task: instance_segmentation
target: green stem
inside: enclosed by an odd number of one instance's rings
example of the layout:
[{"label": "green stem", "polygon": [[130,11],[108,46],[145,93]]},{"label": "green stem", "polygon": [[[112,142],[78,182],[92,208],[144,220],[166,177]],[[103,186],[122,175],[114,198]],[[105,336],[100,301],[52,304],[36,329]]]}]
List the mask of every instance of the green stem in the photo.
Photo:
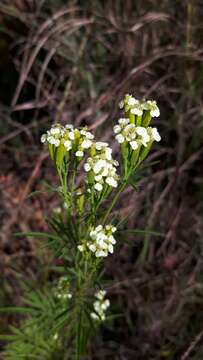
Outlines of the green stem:
[{"label": "green stem", "polygon": [[122,192],[126,186],[127,182],[128,179],[126,178],[121,184],[120,188],[114,197],[105,215],[103,221],[103,223],[104,225],[109,215],[119,198]]}]

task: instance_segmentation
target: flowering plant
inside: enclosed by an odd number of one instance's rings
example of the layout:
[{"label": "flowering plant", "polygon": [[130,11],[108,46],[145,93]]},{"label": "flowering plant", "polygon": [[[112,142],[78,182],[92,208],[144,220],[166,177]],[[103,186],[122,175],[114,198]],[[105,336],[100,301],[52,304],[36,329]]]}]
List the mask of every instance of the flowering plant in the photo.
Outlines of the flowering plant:
[{"label": "flowering plant", "polygon": [[[68,347],[68,356],[80,359],[87,351],[89,339],[101,322],[108,318],[110,303],[101,285],[103,259],[113,253],[116,246],[117,219],[112,219],[112,211],[125,187],[129,185],[129,179],[137,170],[148,154],[154,141],[160,141],[160,136],[157,129],[149,126],[152,118],[160,115],[159,109],[155,101],[140,101],[127,94],[120,103],[120,107],[124,112],[123,116],[114,127],[115,138],[120,145],[121,161],[121,168],[118,161],[113,158],[112,150],[108,143],[95,140],[94,135],[85,127],[79,129],[70,124],[64,126],[55,123],[41,138],[41,142],[47,146],[61,184],[53,190],[58,193],[61,200],[61,208],[57,209],[48,220],[48,224],[51,230],[49,234],[29,233],[28,236],[42,236],[47,238],[46,245],[52,252],[54,257],[61,259],[63,265],[54,270],[61,276],[55,276],[55,280],[50,282],[48,291],[39,290],[27,291],[25,301],[30,307],[21,308],[22,311],[31,312],[31,316],[22,323],[20,333],[14,331],[11,340],[5,351],[5,359],[14,359],[12,355],[14,350],[18,348],[19,357],[15,355],[15,359],[27,359],[26,355],[33,353],[36,359],[65,359],[62,354],[64,348]],[[81,170],[83,175],[80,181],[78,175]],[[112,201],[107,202],[107,198]],[[33,332],[38,335],[33,336]]]}]

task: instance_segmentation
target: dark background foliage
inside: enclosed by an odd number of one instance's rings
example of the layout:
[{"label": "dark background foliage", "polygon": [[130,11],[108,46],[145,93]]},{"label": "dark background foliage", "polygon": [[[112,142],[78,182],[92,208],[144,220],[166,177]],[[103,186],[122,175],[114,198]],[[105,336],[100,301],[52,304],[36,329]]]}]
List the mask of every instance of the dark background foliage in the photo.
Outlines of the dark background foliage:
[{"label": "dark background foliage", "polygon": [[[203,201],[203,108],[202,99],[203,77],[203,0],[197,0],[105,0],[74,1],[68,0],[13,0],[0,2],[0,121],[1,173],[0,178],[1,200],[1,222],[0,263],[1,275],[0,306],[21,304],[20,276],[44,281],[49,254],[39,255],[39,243],[34,239],[16,238],[12,235],[17,231],[46,230],[44,215],[57,205],[56,199],[45,194],[38,197],[28,198],[30,192],[43,189],[44,181],[57,183],[53,168],[39,141],[41,133],[55,121],[70,122],[78,126],[86,124],[103,140],[112,141],[112,127],[119,115],[117,104],[127,91],[139,98],[143,97],[156,99],[161,109],[161,117],[153,123],[160,129],[162,140],[149,156],[148,165],[142,172],[138,192],[128,189],[123,195],[119,210],[121,216],[131,213],[128,223],[129,228],[153,230],[162,235],[131,234],[119,237],[122,245],[106,263],[106,276],[113,281],[109,289],[114,311],[124,315],[111,323],[105,325],[93,344],[93,359],[182,359],[200,360],[203,356],[203,275],[203,222],[202,217]],[[5,333],[10,322],[18,320],[10,316],[2,316],[0,323],[0,332]],[[114,153],[118,151],[115,144]]]}]

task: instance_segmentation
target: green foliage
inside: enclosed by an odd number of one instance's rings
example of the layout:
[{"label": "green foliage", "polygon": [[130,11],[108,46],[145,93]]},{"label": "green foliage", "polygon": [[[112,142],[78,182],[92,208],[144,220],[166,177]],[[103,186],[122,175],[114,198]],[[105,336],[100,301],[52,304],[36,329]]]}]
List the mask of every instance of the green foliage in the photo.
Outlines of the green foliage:
[{"label": "green foliage", "polygon": [[[53,274],[54,278],[48,277],[42,289],[22,283],[24,295],[22,299],[24,306],[15,308],[2,308],[0,312],[7,312],[28,315],[19,327],[11,327],[12,334],[1,338],[10,340],[4,353],[5,360],[26,359],[62,359],[74,357],[78,360],[88,352],[89,341],[99,325],[106,319],[106,312],[110,305],[110,300],[105,298],[106,291],[101,290],[103,277],[103,260],[108,254],[113,253],[116,241],[113,234],[117,230],[114,225],[108,223],[112,212],[124,190],[148,153],[154,140],[160,141],[160,137],[156,128],[148,127],[155,109],[155,116],[159,116],[159,110],[155,102],[140,102],[127,94],[124,100],[125,106],[125,119],[119,120],[119,124],[114,127],[116,138],[121,144],[121,159],[122,164],[120,177],[116,172],[116,167],[120,164],[112,158],[112,150],[107,143],[93,141],[94,137],[86,128],[76,129],[69,123],[64,127],[59,124],[54,124],[50,130],[42,136],[41,140],[48,145],[49,153],[57,172],[61,184],[57,188],[49,187],[61,200],[61,207],[53,210],[52,214],[46,219],[51,233],[39,232],[16,233],[16,236],[36,237],[43,239],[43,248],[47,248],[55,259],[61,260],[63,265],[59,270],[60,276]],[[84,166],[83,182],[78,186],[77,177],[85,152],[88,156]],[[118,190],[111,199],[111,194],[117,186]],[[143,231],[131,230],[131,233],[143,233]],[[136,118],[134,114],[138,111],[142,113]],[[109,198],[110,202],[105,201]]]}]

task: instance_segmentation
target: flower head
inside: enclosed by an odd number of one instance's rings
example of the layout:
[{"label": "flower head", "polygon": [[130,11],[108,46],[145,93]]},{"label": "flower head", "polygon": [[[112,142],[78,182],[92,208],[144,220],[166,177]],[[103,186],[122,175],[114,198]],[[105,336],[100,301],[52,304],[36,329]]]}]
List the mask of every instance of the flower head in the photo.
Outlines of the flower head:
[{"label": "flower head", "polygon": [[69,290],[70,286],[70,284],[67,277],[64,276],[60,278],[56,289],[55,292],[56,299],[57,298],[63,300],[71,299],[72,297],[72,295]]},{"label": "flower head", "polygon": [[147,109],[150,113],[151,117],[159,117],[160,115],[160,111],[157,105],[156,101],[152,100],[147,100],[145,104],[144,104],[146,111]]},{"label": "flower head", "polygon": [[157,129],[157,128],[148,127],[147,130],[149,136],[152,142],[153,141],[159,142],[161,139],[161,137]]},{"label": "flower head", "polygon": [[96,152],[93,156],[88,158],[84,166],[85,171],[90,174],[87,178],[88,183],[93,186],[93,187],[97,192],[101,192],[106,185],[113,187],[117,187],[118,183],[118,176],[116,172],[116,167],[118,166],[118,162],[112,159],[112,149],[108,145],[108,143],[102,142],[95,142],[95,148]]},{"label": "flower head", "polygon": [[106,314],[105,314],[110,305],[110,303],[109,299],[105,299],[106,291],[104,290],[100,290],[95,293],[95,297],[96,299],[94,303],[93,304],[94,311],[90,314],[92,318],[93,319],[97,321],[104,321],[106,317]]},{"label": "flower head", "polygon": [[157,105],[156,101],[152,100],[146,100],[148,101],[143,100],[139,100],[133,97],[132,95],[126,94],[124,98],[119,104],[120,108],[125,110],[126,113],[129,112],[134,115],[141,116],[142,116],[144,111],[149,111],[151,117],[159,117],[160,115],[160,111]]},{"label": "flower head", "polygon": [[[57,162],[57,154],[59,154],[58,157],[59,161],[71,151],[75,151],[73,153],[79,162],[84,155],[86,150],[92,146],[93,142],[94,135],[89,132],[86,127],[80,129],[74,128],[72,124],[68,124],[64,126],[58,124],[54,124],[46,133],[41,136],[41,142],[50,145],[49,149],[51,154],[52,159],[56,159]],[[60,146],[60,150],[58,152],[57,150]],[[54,153],[56,156],[53,156]]]},{"label": "flower head", "polygon": [[89,234],[89,238],[91,238],[85,243],[87,244],[78,245],[78,250],[82,253],[85,249],[85,247],[95,254],[96,257],[107,257],[109,253],[113,254],[114,248],[115,243],[116,245],[116,241],[113,235],[117,228],[111,225],[106,225],[104,228],[103,225],[99,225],[95,228],[92,228]]},{"label": "flower head", "polygon": [[[146,128],[129,123],[128,119],[119,119],[118,123],[120,124],[114,127],[114,133],[116,134],[115,139],[120,143],[129,143],[130,146],[132,150],[136,150],[138,149],[140,145],[142,145],[146,147],[148,143],[150,140],[150,136],[149,136]],[[128,121],[122,121],[124,120],[128,120]]]}]

